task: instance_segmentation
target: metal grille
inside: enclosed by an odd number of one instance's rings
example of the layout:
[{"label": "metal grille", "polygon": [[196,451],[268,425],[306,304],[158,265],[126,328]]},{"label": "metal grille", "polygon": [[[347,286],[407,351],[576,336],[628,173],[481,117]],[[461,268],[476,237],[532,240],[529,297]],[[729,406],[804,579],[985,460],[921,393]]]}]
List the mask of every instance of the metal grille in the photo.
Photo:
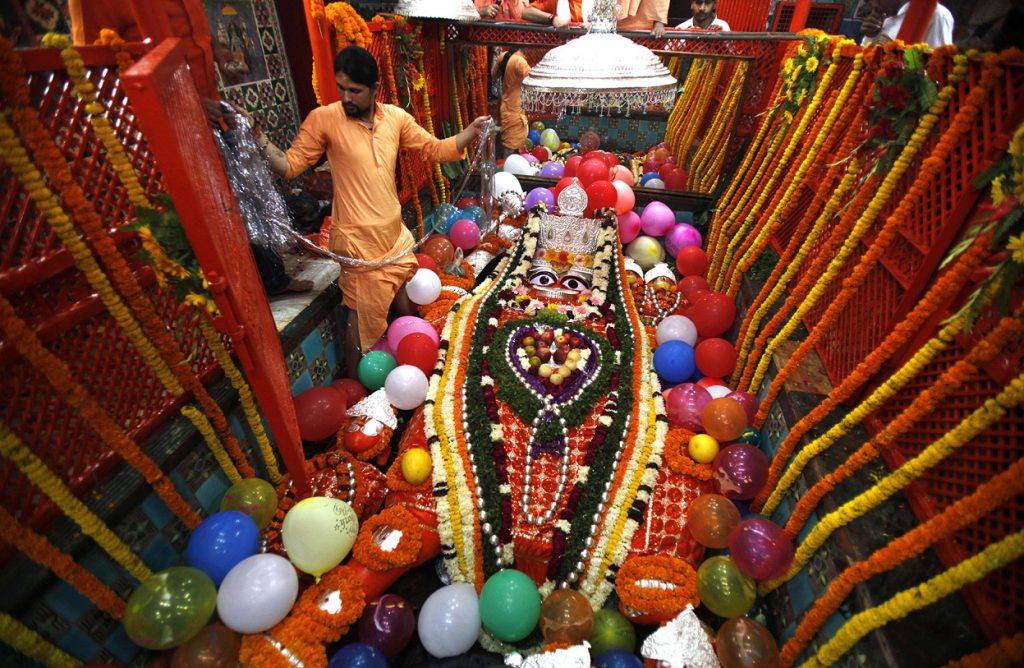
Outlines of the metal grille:
[{"label": "metal grille", "polygon": [[[830,34],[838,34],[846,6],[842,3],[829,3],[815,2],[811,6],[805,25],[806,29],[817,29]],[[788,30],[796,7],[796,2],[785,2],[779,2],[772,24],[772,31]]]}]

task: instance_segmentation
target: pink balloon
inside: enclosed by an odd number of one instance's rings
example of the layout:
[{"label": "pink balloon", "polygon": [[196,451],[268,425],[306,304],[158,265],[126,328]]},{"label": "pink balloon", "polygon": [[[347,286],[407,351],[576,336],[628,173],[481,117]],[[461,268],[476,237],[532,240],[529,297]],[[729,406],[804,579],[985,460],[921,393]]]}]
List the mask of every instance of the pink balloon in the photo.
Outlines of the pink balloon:
[{"label": "pink balloon", "polygon": [[700,247],[702,243],[701,235],[697,229],[691,225],[684,223],[671,226],[665,237],[665,246],[668,253],[671,257],[676,257],[681,250],[686,247],[695,246]]},{"label": "pink balloon", "polygon": [[744,391],[734,391],[727,395],[728,398],[732,398],[743,407],[748,419],[748,424],[753,424],[757,412],[759,407],[759,401],[751,394]]},{"label": "pink balloon", "polygon": [[764,485],[767,479],[769,464],[767,457],[756,447],[742,443],[727,446],[719,452],[712,464],[712,478],[718,489],[719,493],[733,500],[745,500],[754,498]]},{"label": "pink balloon", "polygon": [[394,352],[391,348],[388,342],[386,334],[384,335],[371,347],[370,351],[382,351],[394,357]]},{"label": "pink balloon", "polygon": [[538,164],[539,160],[533,155],[529,153],[525,153],[527,154],[523,154],[524,159],[530,164]]},{"label": "pink balloon", "polygon": [[630,212],[635,204],[635,195],[631,187],[623,181],[617,180],[611,182],[616,191],[617,199],[615,205],[615,210],[620,216]]},{"label": "pink balloon", "polygon": [[429,335],[435,345],[439,345],[439,335],[432,325],[421,318],[414,316],[402,316],[393,321],[389,327],[387,333],[387,341],[392,350],[397,350],[400,342],[409,334],[417,332]]},{"label": "pink balloon", "polygon": [[449,237],[454,245],[465,250],[469,250],[475,247],[479,243],[480,231],[476,224],[472,221],[467,219],[460,219],[453,224],[449,232]]},{"label": "pink balloon", "polygon": [[712,396],[704,388],[692,383],[684,383],[674,387],[666,402],[666,410],[670,425],[674,427],[681,427],[696,432],[703,431],[700,415],[704,407],[712,400]]},{"label": "pink balloon", "polygon": [[630,211],[618,217],[620,243],[627,244],[636,239],[641,229],[642,224],[640,216],[633,211]]},{"label": "pink balloon", "polygon": [[772,521],[762,518],[749,518],[739,522],[732,530],[729,537],[730,556],[743,573],[756,580],[772,580],[783,576],[788,570],[794,556],[794,550],[792,542],[784,530]]},{"label": "pink balloon", "polygon": [[623,165],[615,165],[610,172],[610,176],[613,183],[616,181],[620,181],[631,187],[635,185],[635,179],[631,170]]},{"label": "pink balloon", "polygon": [[641,218],[642,228],[645,234],[657,237],[663,236],[671,229],[675,222],[675,215],[667,205],[657,201],[653,201],[644,208]]}]

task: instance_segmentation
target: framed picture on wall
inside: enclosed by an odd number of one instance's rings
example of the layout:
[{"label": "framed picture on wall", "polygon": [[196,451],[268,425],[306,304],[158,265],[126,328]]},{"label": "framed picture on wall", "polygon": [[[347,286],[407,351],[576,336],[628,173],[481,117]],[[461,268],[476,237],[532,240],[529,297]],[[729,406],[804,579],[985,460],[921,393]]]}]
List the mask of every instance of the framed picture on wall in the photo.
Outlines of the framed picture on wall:
[{"label": "framed picture on wall", "polygon": [[254,10],[251,0],[205,0],[204,4],[209,22],[212,39],[213,54],[220,86],[226,88],[247,84],[269,79],[267,64],[257,29]]}]

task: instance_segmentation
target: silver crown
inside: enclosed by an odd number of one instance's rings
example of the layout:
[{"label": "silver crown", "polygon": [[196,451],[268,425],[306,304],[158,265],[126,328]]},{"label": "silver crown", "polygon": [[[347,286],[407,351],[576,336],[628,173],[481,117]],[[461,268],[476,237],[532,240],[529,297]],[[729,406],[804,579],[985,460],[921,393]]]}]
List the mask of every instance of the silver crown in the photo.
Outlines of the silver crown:
[{"label": "silver crown", "polygon": [[558,206],[560,214],[564,216],[582,216],[587,207],[588,201],[588,197],[584,189],[577,178],[573,178],[572,183],[561,191],[557,199]]}]

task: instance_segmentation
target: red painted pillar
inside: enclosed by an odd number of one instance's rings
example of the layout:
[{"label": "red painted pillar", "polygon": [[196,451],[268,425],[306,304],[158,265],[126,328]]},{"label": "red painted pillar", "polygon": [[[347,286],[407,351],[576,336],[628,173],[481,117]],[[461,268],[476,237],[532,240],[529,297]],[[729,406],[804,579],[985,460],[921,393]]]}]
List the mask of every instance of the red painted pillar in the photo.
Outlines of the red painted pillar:
[{"label": "red painted pillar", "polygon": [[937,5],[937,0],[911,0],[910,4],[901,26],[897,39],[901,40],[908,44],[914,44],[922,42],[927,28]]},{"label": "red painted pillar", "polygon": [[811,0],[797,0],[793,15],[790,22],[789,28],[789,32],[799,32],[805,28],[811,5]]},{"label": "red painted pillar", "polygon": [[322,104],[326,105],[340,100],[334,75],[333,66],[334,55],[331,45],[331,28],[326,17],[313,17],[310,0],[303,0],[303,8],[305,13],[308,32],[314,58],[314,75]]}]

